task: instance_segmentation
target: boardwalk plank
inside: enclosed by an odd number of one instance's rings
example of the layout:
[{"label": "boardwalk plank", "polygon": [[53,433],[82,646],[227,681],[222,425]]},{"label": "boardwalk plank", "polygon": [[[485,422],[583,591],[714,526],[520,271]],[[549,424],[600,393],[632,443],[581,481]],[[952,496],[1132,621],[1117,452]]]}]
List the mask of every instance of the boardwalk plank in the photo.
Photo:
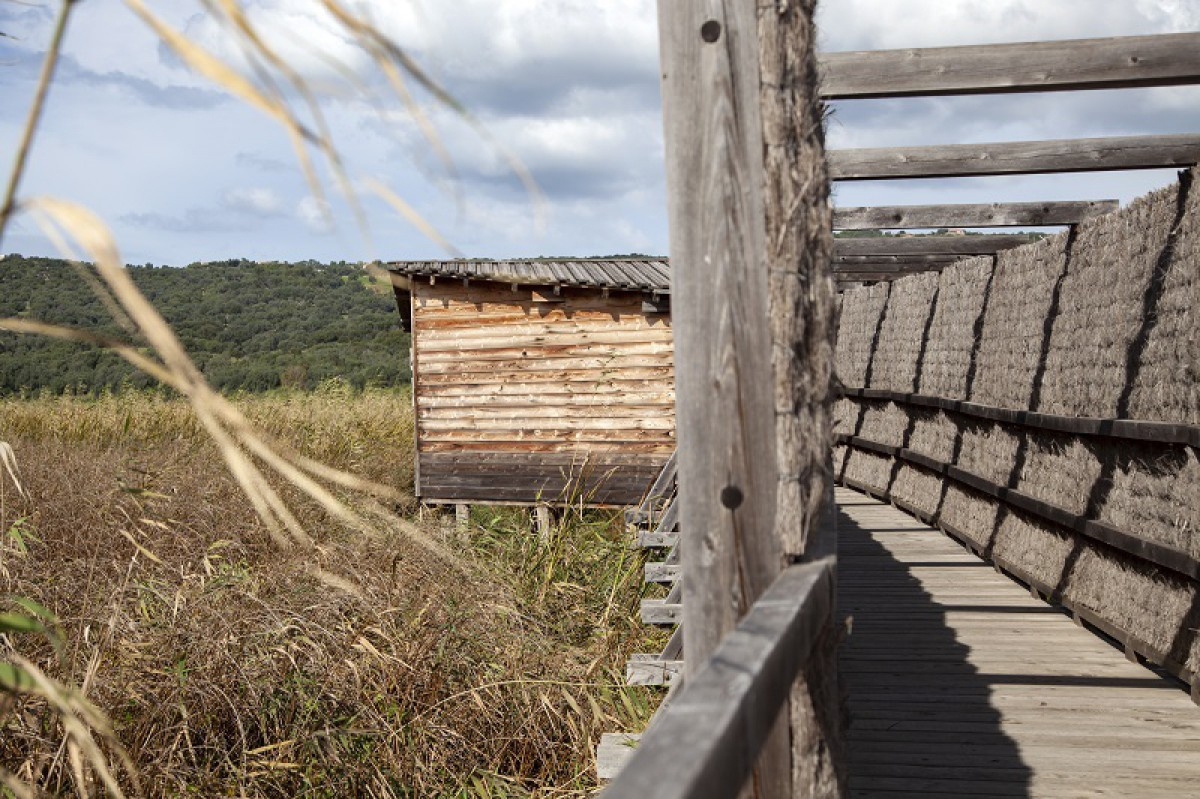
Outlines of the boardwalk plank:
[{"label": "boardwalk plank", "polygon": [[1112,643],[1076,626],[1068,615],[1030,596],[1026,587],[993,570],[948,537],[894,508],[840,488],[839,607],[849,632],[840,654],[842,683],[848,693],[851,796],[1061,797],[1186,796],[1200,780],[1200,713],[1179,683],[1128,661]]}]

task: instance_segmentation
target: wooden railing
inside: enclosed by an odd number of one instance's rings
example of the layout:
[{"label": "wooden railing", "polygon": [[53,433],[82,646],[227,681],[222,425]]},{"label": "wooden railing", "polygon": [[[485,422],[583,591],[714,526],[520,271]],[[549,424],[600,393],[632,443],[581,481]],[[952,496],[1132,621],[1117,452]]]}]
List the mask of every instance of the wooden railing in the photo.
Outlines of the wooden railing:
[{"label": "wooden railing", "polygon": [[703,796],[734,796],[743,787],[781,711],[785,708],[793,685],[834,615],[835,558],[828,557],[816,562],[794,565],[784,570],[659,716],[617,778],[604,793],[605,799],[668,799]]}]

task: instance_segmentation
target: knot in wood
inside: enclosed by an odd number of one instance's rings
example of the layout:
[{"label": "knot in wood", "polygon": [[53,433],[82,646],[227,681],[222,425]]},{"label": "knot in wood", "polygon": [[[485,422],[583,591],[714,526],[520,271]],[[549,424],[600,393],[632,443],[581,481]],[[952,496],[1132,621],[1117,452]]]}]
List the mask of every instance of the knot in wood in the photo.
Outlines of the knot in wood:
[{"label": "knot in wood", "polygon": [[721,490],[720,497],[720,501],[723,506],[730,510],[736,510],[742,503],[744,499],[744,495],[741,489],[734,485],[728,485]]},{"label": "knot in wood", "polygon": [[715,20],[709,20],[702,24],[700,31],[702,40],[708,43],[715,43],[720,38],[721,32],[721,24]]}]

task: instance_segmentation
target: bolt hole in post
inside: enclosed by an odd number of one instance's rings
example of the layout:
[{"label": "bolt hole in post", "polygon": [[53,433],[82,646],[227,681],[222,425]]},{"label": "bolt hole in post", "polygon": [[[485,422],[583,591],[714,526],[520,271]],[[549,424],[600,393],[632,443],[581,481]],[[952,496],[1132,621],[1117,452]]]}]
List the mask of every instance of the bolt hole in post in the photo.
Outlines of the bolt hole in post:
[{"label": "bolt hole in post", "polygon": [[721,26],[719,22],[714,20],[709,20],[702,25],[700,31],[702,40],[708,43],[715,43],[720,38],[721,32]]}]

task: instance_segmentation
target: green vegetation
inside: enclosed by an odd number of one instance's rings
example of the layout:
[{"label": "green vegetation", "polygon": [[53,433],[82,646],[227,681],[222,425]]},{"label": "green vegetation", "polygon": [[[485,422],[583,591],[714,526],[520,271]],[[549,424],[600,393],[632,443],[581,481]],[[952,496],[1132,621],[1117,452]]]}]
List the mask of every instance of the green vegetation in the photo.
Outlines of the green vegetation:
[{"label": "green vegetation", "polygon": [[[312,388],[328,378],[340,378],[354,386],[396,386],[409,382],[408,335],[400,330],[392,290],[375,284],[358,265],[343,262],[257,263],[242,259],[184,267],[129,266],[134,281],[167,319],[213,386],[222,391],[261,391],[279,387]],[[92,347],[35,336],[0,332],[0,394],[41,391],[97,394],[105,390],[150,386],[152,381],[113,354]],[[77,270],[61,260],[10,255],[0,260],[0,317],[21,317],[126,337]]]},{"label": "green vegetation", "polygon": [[[645,555],[627,542],[619,512],[566,510],[545,540],[531,531],[528,509],[475,507],[463,529],[424,510],[406,492],[388,507],[359,502],[367,527],[349,530],[277,479],[317,546],[306,550],[277,548],[187,402],[148,391],[94,397],[0,398],[0,433],[20,459],[21,494],[0,465],[0,548],[0,767],[31,783],[39,796],[101,795],[98,783],[78,777],[64,751],[65,718],[88,718],[117,779],[130,797],[585,797],[596,788],[591,753],[602,732],[643,729],[658,703],[657,690],[624,685],[623,665],[632,652],[661,648],[665,634],[641,625],[638,609]],[[331,381],[314,392],[277,392],[236,397],[237,408],[266,436],[308,458],[399,489],[411,485],[414,444],[411,399],[406,389],[355,391]],[[7,662],[70,687],[64,700],[30,688]],[[402,529],[415,529],[438,545],[439,554]]]}]

